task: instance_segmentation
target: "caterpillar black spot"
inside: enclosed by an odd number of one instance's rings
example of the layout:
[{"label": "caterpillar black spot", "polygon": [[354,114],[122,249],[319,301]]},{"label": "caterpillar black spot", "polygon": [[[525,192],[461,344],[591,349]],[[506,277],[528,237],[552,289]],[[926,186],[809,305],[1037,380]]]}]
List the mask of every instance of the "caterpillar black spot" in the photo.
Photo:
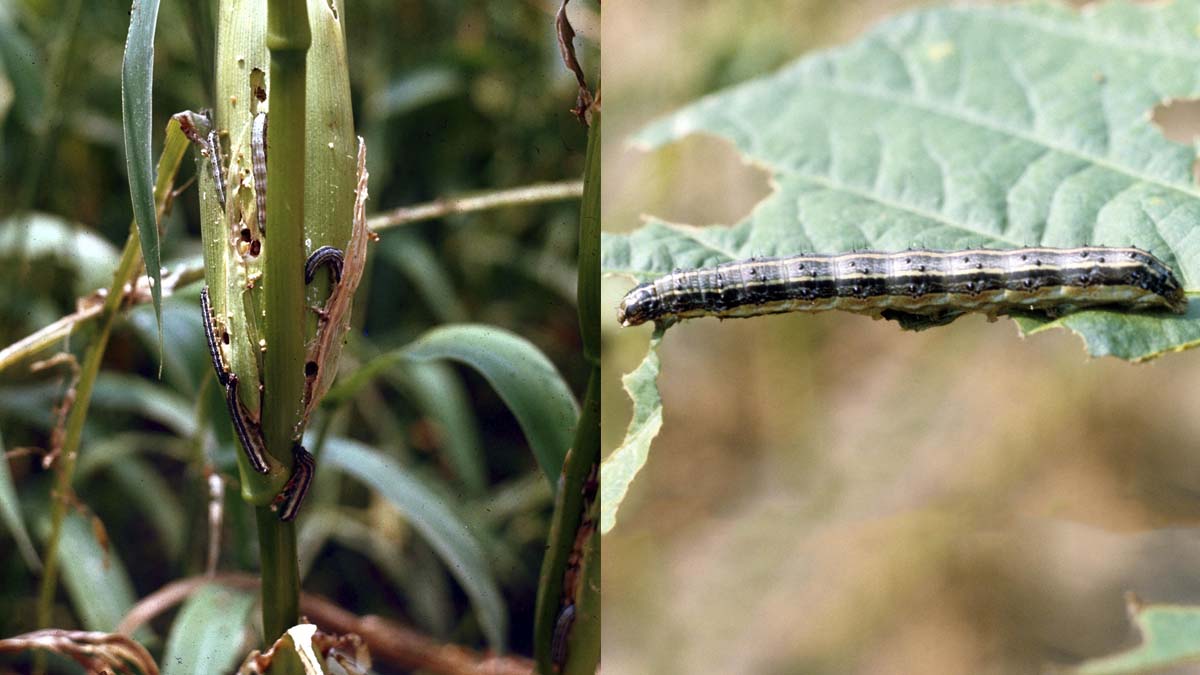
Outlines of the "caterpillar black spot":
[{"label": "caterpillar black spot", "polygon": [[1089,307],[1106,306],[1123,309],[1186,312],[1187,302],[1183,288],[1169,267],[1150,253],[1134,248],[1084,247],[945,251],[915,250],[895,253],[867,252],[832,255],[813,255],[731,262],[707,268],[674,272],[629,290],[618,308],[618,322],[627,327],[647,322],[707,316],[735,318],[783,312],[841,310],[901,321],[902,326],[919,327],[947,323],[965,313],[980,312],[992,317],[1013,312],[1039,312],[1054,316]]}]

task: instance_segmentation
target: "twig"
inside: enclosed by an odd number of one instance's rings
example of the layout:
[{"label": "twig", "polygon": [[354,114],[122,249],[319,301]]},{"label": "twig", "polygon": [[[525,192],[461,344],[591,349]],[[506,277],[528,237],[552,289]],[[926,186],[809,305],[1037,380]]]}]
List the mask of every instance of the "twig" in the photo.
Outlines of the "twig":
[{"label": "twig", "polygon": [[[20,361],[40,352],[59,340],[68,337],[81,325],[94,319],[102,314],[105,294],[103,289],[80,301],[78,310],[0,350],[0,372]],[[168,297],[181,287],[203,278],[203,266],[198,263],[194,265],[184,265],[171,274],[163,276],[163,298]],[[126,286],[121,304],[123,308],[148,302],[150,298],[148,277],[143,276],[138,279],[135,287]]]},{"label": "twig", "polygon": [[[454,214],[580,198],[584,189],[581,181],[563,181],[440,199],[431,202],[398,208],[392,211],[376,215],[368,220],[368,227],[376,232],[417,222],[439,218]],[[81,301],[80,309],[0,350],[0,372],[23,360],[48,348],[57,341],[70,335],[80,326],[96,318],[102,311],[103,295],[96,295]],[[163,298],[169,297],[182,288],[203,278],[204,267],[198,263],[182,265],[171,274],[163,276]],[[126,288],[122,306],[126,307],[150,301],[148,277],[139,277],[136,288]]]},{"label": "twig", "polygon": [[0,640],[0,653],[13,653],[37,649],[47,650],[70,658],[86,668],[89,672],[102,673],[115,673],[123,675],[159,675],[158,667],[146,649],[127,635],[98,632],[45,629]]},{"label": "twig", "polygon": [[580,198],[583,191],[582,182],[577,180],[532,185],[518,188],[485,192],[458,197],[438,199],[432,202],[403,207],[369,218],[368,225],[371,229],[377,231],[421,221],[439,218],[454,214],[486,210],[499,207],[524,205]]},{"label": "twig", "polygon": [[[359,634],[367,644],[373,659],[402,669],[425,670],[446,675],[533,675],[533,662],[525,658],[485,656],[461,646],[440,643],[397,622],[375,616],[360,617],[317,595],[302,592],[300,600],[301,612],[326,632]],[[117,628],[118,633],[130,635],[141,626],[181,602],[203,585],[215,583],[250,591],[258,588],[259,578],[245,573],[224,573],[213,577],[201,576],[190,577],[170,583],[144,598],[128,612]]]}]

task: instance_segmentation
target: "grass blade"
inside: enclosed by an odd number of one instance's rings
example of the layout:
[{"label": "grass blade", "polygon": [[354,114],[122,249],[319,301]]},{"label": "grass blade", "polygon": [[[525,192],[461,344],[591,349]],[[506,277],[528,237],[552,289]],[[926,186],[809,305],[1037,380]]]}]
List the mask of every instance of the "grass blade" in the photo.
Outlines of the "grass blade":
[{"label": "grass blade", "polygon": [[462,586],[477,613],[480,624],[491,648],[503,651],[507,629],[507,610],[482,547],[466,525],[437,494],[422,484],[394,460],[368,447],[344,438],[330,438],[320,461],[350,475],[375,490],[399,510],[445,562],[450,571]]},{"label": "grass blade", "polygon": [[161,361],[162,341],[162,324],[161,265],[154,192],[155,181],[151,140],[152,106],[153,44],[159,5],[158,0],[134,0],[130,15],[130,24],[122,70],[122,116],[127,169],[132,205],[147,275],[152,279],[152,295],[159,332],[159,350]]}]

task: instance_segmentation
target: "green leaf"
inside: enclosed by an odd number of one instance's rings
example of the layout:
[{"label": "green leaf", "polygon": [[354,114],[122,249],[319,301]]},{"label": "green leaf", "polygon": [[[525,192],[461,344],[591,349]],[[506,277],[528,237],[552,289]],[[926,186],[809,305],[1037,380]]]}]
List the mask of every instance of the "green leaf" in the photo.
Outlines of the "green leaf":
[{"label": "green leaf", "polygon": [[55,215],[41,212],[27,212],[20,216],[0,220],[0,259],[17,260],[22,254],[38,265],[50,264],[74,274],[75,280],[70,289],[77,295],[83,296],[111,283],[113,270],[119,259],[119,252],[105,239],[94,231]]},{"label": "green leaf", "polygon": [[131,412],[157,422],[170,429],[179,436],[189,438],[195,435],[197,426],[194,404],[170,389],[140,377],[109,372],[105,372],[97,377],[93,397],[96,407],[114,411]]},{"label": "green leaf", "polygon": [[162,346],[161,325],[161,262],[154,193],[155,180],[151,140],[152,106],[153,44],[159,5],[158,0],[134,0],[130,14],[130,24],[122,70],[122,116],[127,169],[132,206],[140,240],[147,275],[152,281],[152,296],[157,322],[160,327],[159,346],[161,351]]},{"label": "green leaf", "polygon": [[[450,610],[453,606],[445,573],[428,548],[415,548],[398,556],[395,549],[405,537],[404,529],[385,534],[375,525],[382,514],[373,511],[364,518],[355,517],[346,510],[327,507],[310,508],[306,503],[306,511],[298,535],[298,554],[302,578],[306,576],[313,562],[321,553],[326,543],[332,540],[344,547],[357,552],[373,562],[405,599],[407,613],[414,624],[443,637],[449,633],[451,623]],[[417,554],[430,564],[414,564],[411,554]]]},{"label": "green leaf", "polygon": [[425,66],[411,71],[393,81],[368,99],[366,106],[370,116],[382,119],[406,113],[426,105],[458,95],[465,88],[461,77],[452,69],[440,66]]},{"label": "green leaf", "polygon": [[465,321],[468,313],[459,298],[444,265],[426,242],[410,233],[401,231],[390,237],[383,243],[381,250],[389,261],[401,271],[439,321],[447,323]]},{"label": "green leaf", "polygon": [[3,439],[0,436],[0,518],[15,541],[19,552],[29,568],[34,571],[41,571],[42,567],[27,530],[22,516],[20,503],[5,454]]},{"label": "green leaf", "polygon": [[662,426],[662,404],[656,382],[660,367],[658,351],[665,329],[658,328],[652,336],[648,352],[639,366],[621,379],[634,404],[633,416],[621,445],[601,463],[601,533],[607,533],[615,524],[617,511],[627,492],[630,484],[646,462],[651,442]]},{"label": "green leaf", "polygon": [[462,362],[477,370],[493,387],[516,417],[543,471],[553,487],[561,472],[563,459],[570,445],[579,411],[576,401],[555,367],[540,351],[524,338],[496,327],[472,324],[464,324],[433,329],[404,349],[405,357],[417,362],[444,359]]},{"label": "green leaf", "polygon": [[427,363],[404,363],[397,377],[404,390],[430,418],[438,423],[440,434],[443,438],[448,460],[452,463],[459,477],[472,494],[481,494],[486,486],[486,471],[477,422],[472,412],[467,394],[456,373],[444,363],[431,362]]},{"label": "green leaf", "polygon": [[[40,128],[45,122],[44,107],[45,95],[42,74],[37,68],[42,61],[32,43],[19,28],[8,4],[0,6],[0,70],[5,71],[12,90],[12,101],[15,105],[16,118],[28,129]],[[7,112],[4,100],[0,97],[0,124],[4,121]]]},{"label": "green leaf", "polygon": [[163,661],[163,675],[182,675],[232,672],[243,657],[242,649],[249,620],[249,613],[254,603],[254,595],[213,584],[200,587],[185,602],[171,628],[168,636]]},{"label": "green leaf", "polygon": [[1132,649],[1109,656],[1090,660],[1080,665],[1076,672],[1086,675],[1117,675],[1156,672],[1183,664],[1200,662],[1200,607],[1190,606],[1158,605],[1139,606],[1136,600],[1130,600],[1130,614],[1143,639],[1142,644]]},{"label": "green leaf", "polygon": [[392,459],[370,448],[344,438],[330,438],[321,457],[322,465],[334,467],[356,478],[376,491],[400,511],[438,554],[464,589],[477,614],[481,628],[492,649],[503,650],[507,628],[507,614],[499,589],[480,543],[453,510],[434,492],[423,485]]},{"label": "green leaf", "polygon": [[[189,295],[183,298],[178,295],[164,299],[162,331],[165,339],[163,355],[164,379],[178,391],[190,393],[195,392],[199,382],[213,370],[204,335],[198,304],[198,299]],[[159,330],[152,307],[143,305],[129,311],[125,318],[147,350],[152,351],[157,347]]]},{"label": "green leaf", "polygon": [[195,458],[190,439],[178,437],[172,434],[154,431],[131,431],[112,435],[89,442],[87,451],[79,456],[72,481],[78,486],[90,479],[95,472],[125,462],[140,453],[159,454],[181,462],[186,462]]},{"label": "green leaf", "polygon": [[[850,45],[813,54],[769,76],[709,96],[643,130],[636,141],[651,149],[693,133],[708,133],[730,140],[746,160],[771,171],[775,190],[747,219],[731,227],[697,228],[654,220],[632,234],[605,236],[603,269],[644,280],[681,268],[695,268],[748,257],[876,249],[1105,245],[1142,247],[1176,270],[1187,289],[1200,288],[1200,238],[1192,236],[1200,214],[1200,192],[1192,177],[1193,149],[1166,139],[1150,120],[1151,109],[1165,100],[1200,96],[1200,47],[1193,28],[1200,23],[1200,1],[1149,4],[1096,3],[1083,12],[1055,3],[935,8],[893,17]],[[1021,321],[1024,331],[1060,325],[1082,335],[1090,351],[1138,361],[1200,342],[1200,312],[1177,317],[1092,310],[1058,319]]]},{"label": "green leaf", "polygon": [[187,521],[180,500],[180,486],[171,486],[150,464],[138,456],[108,465],[108,470],[129,501],[136,504],[144,516],[144,520],[152,529],[170,561],[178,561],[189,536],[186,525]]},{"label": "green leaf", "polygon": [[526,339],[499,328],[476,324],[462,324],[433,329],[403,348],[376,357],[328,392],[324,403],[331,405],[346,400],[377,375],[405,361],[417,364],[439,360],[455,360],[473,367],[490,383],[517,419],[537,460],[553,489],[561,472],[563,459],[571,443],[573,430],[578,414],[578,406],[569,389],[551,362]]},{"label": "green leaf", "polygon": [[[64,584],[73,605],[85,629],[95,631],[112,632],[136,601],[131,581],[115,550],[98,542],[88,519],[76,513],[68,513],[64,518],[59,550],[59,556]],[[37,530],[43,541],[50,533],[50,520],[48,515],[38,524]]]}]

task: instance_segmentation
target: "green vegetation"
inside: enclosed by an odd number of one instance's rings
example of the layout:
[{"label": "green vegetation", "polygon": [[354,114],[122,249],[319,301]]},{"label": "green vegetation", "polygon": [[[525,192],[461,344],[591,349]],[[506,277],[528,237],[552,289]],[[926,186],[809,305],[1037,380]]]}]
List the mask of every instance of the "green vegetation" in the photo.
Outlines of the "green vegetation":
[{"label": "green vegetation", "polygon": [[[123,143],[120,60],[130,19],[129,8],[68,1],[64,10],[29,1],[0,11],[0,249],[6,271],[0,278],[0,424],[11,471],[0,472],[0,507],[13,554],[1,558],[0,638],[47,627],[113,632],[123,618],[168,672],[204,672],[215,663],[238,664],[252,646],[267,645],[301,613],[331,632],[360,632],[370,646],[410,638],[423,649],[375,651],[375,669],[456,672],[491,649],[506,667],[529,670],[534,649],[534,607],[563,464],[597,360],[585,360],[575,304],[581,184],[588,133],[569,113],[577,87],[553,42],[554,10],[529,3],[403,4],[367,2],[336,10],[347,36],[350,87],[334,108],[355,113],[355,129],[327,143],[323,117],[304,116],[306,40],[289,40],[286,22],[272,28],[268,211],[263,293],[247,294],[246,331],[258,330],[269,349],[233,359],[240,382],[262,381],[266,448],[286,468],[299,409],[304,348],[318,321],[306,307],[330,293],[324,278],[305,289],[302,255],[269,255],[327,243],[343,246],[351,222],[321,215],[321,190],[331,191],[334,213],[354,203],[353,181],[308,179],[325,174],[304,160],[365,137],[370,178],[367,216],[380,237],[370,248],[340,367],[343,377],[312,415],[305,444],[317,457],[316,479],[294,526],[239,499],[239,453],[206,344],[197,297],[204,277],[219,307],[238,275],[200,264],[202,210],[210,209],[213,182],[202,161],[181,163],[187,145],[173,112],[213,107],[233,163],[250,161],[219,85],[226,65],[216,64],[214,25],[233,34],[267,19],[262,2],[216,19],[215,3],[164,6],[148,30],[129,31],[132,46],[156,36],[152,95],[134,99],[149,73],[125,73],[127,121],[153,101],[147,148],[139,130]],[[573,9],[584,67],[598,71],[598,5],[583,3]],[[147,226],[146,189],[136,187],[137,229],[132,229],[129,188],[153,177],[159,227]],[[323,66],[308,58],[308,97],[339,95]],[[162,260],[162,280],[133,286],[143,256]],[[265,636],[252,608],[257,570],[262,569]],[[388,620],[364,628],[334,609]],[[151,614],[127,616],[136,603],[150,598]],[[77,315],[75,300],[107,286],[107,294],[85,301]],[[312,50],[323,50],[329,39],[313,29]],[[467,646],[462,654],[439,654],[438,645]],[[63,452],[46,470],[41,462],[51,449]],[[206,223],[206,247],[223,235]],[[242,402],[255,403],[258,387],[247,387]],[[46,667],[70,670],[56,655]],[[153,175],[144,160],[162,155]]]}]

